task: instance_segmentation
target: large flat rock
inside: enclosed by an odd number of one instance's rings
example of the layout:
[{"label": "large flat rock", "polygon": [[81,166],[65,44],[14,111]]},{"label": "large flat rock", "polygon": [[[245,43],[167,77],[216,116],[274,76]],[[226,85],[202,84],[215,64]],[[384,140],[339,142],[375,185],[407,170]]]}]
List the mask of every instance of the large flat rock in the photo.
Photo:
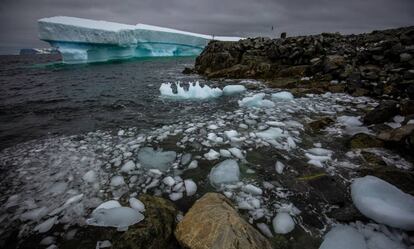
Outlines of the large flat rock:
[{"label": "large flat rock", "polygon": [[181,246],[187,249],[267,249],[272,248],[268,240],[259,232],[243,219],[238,214],[229,201],[223,195],[216,193],[207,193],[193,205],[178,225],[175,231],[175,235]]}]

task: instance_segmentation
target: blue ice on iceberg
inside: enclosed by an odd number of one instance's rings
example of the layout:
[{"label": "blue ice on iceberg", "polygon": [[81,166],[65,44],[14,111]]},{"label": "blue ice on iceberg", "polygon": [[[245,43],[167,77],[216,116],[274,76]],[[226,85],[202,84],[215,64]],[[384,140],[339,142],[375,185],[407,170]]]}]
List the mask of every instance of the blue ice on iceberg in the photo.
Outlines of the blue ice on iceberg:
[{"label": "blue ice on iceberg", "polygon": [[[38,20],[40,39],[49,43],[54,47],[58,49],[61,54],[64,63],[74,63],[97,62],[120,59],[139,57],[178,56],[194,56],[200,54],[209,41],[213,39],[213,36],[200,34],[144,24],[130,25],[104,21],[100,21],[80,18],[61,16],[45,18]],[[214,36],[214,40],[231,41],[236,41],[240,39],[239,37],[234,37]]]}]

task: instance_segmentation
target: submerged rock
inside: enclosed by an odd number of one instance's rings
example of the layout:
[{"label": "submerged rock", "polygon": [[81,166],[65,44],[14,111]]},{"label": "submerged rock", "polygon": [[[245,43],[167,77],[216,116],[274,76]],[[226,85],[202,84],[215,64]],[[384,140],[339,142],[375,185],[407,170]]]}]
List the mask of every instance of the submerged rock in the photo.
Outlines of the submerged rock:
[{"label": "submerged rock", "polygon": [[397,106],[398,102],[390,100],[385,101],[381,102],[381,104],[366,114],[364,118],[364,123],[369,125],[370,124],[375,124],[382,123],[387,121],[399,113],[399,110]]},{"label": "submerged rock", "polygon": [[237,212],[223,195],[216,193],[207,193],[193,205],[184,218],[177,226],[175,233],[177,239],[182,247],[190,249],[207,249],[211,248],[220,249],[270,249],[272,248],[268,240],[257,230],[239,216]]}]

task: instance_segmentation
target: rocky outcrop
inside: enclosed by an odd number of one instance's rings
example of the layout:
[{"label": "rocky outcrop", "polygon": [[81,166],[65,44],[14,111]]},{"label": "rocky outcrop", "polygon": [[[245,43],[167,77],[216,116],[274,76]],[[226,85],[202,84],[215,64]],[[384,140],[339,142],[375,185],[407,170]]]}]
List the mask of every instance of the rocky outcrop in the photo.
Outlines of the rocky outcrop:
[{"label": "rocky outcrop", "polygon": [[184,218],[177,226],[175,231],[175,235],[181,246],[186,249],[270,249],[272,248],[268,240],[248,223],[240,217],[229,201],[223,195],[216,193],[207,193],[193,205]]},{"label": "rocky outcrop", "polygon": [[287,78],[299,82],[301,77],[312,77],[309,81],[339,83],[344,86],[343,90],[356,95],[380,96],[385,94],[391,96],[405,96],[414,100],[414,26],[410,27],[373,32],[368,34],[352,35],[329,34],[327,33],[311,36],[291,37],[283,39],[273,39],[260,37],[246,39],[236,42],[211,41],[196,60],[195,71],[209,77],[250,78],[265,79],[272,82]]}]

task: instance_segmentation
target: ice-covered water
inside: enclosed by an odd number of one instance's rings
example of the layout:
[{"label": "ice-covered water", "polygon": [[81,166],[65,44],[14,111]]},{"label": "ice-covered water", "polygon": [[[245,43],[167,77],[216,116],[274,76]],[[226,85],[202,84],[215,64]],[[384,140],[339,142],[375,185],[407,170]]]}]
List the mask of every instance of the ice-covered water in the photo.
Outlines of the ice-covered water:
[{"label": "ice-covered water", "polygon": [[[301,229],[315,236],[322,235],[332,221],[323,214],[333,207],[322,201],[310,202],[306,198],[310,191],[292,183],[309,174],[340,175],[343,181],[349,181],[354,172],[363,162],[359,155],[361,150],[348,151],[341,143],[350,126],[371,131],[357,122],[362,109],[375,106],[376,102],[368,98],[336,94],[311,95],[281,100],[270,97],[279,90],[261,88],[234,95],[201,101],[165,99],[160,96],[159,87],[166,82],[203,80],[195,76],[183,76],[180,71],[191,59],[173,61],[164,59],[153,61],[133,61],[120,64],[104,64],[81,67],[54,67],[23,69],[18,67],[2,71],[3,78],[22,77],[26,88],[16,89],[17,83],[6,84],[2,93],[2,105],[7,108],[1,115],[9,118],[8,122],[1,121],[1,127],[13,136],[2,135],[7,142],[0,154],[1,183],[0,234],[7,236],[16,230],[23,237],[44,232],[45,236],[57,227],[62,227],[65,234],[73,227],[86,226],[88,222],[92,224],[122,228],[132,225],[123,219],[131,216],[136,223],[145,216],[145,208],[139,198],[143,192],[173,200],[183,212],[198,198],[208,191],[218,191],[227,196],[247,219],[269,237],[276,233],[288,233],[294,229]],[[311,134],[306,124],[322,116],[330,116],[337,121],[327,128],[322,135]],[[61,107],[52,101],[46,104],[41,99],[63,98],[61,105],[79,106],[63,113],[68,116],[66,122],[59,122]],[[31,109],[49,109],[49,115],[30,119],[23,120],[23,116]],[[103,202],[119,219],[106,220],[108,211],[100,211],[99,215],[93,215],[93,210]],[[409,163],[396,158],[388,161],[389,167],[410,168]],[[209,82],[210,86],[245,84],[244,82]],[[40,93],[36,103],[26,101],[33,91]],[[119,100],[123,105],[114,109],[106,109],[106,103],[116,104]],[[38,131],[37,121],[43,124],[43,129],[56,134],[45,134]],[[305,220],[310,217],[321,225],[315,227]],[[38,85],[46,79],[52,80],[46,86]],[[377,149],[377,153],[393,153]],[[5,127],[13,123],[16,129]],[[29,81],[29,74],[37,83]],[[33,132],[34,137],[26,135]]]}]

